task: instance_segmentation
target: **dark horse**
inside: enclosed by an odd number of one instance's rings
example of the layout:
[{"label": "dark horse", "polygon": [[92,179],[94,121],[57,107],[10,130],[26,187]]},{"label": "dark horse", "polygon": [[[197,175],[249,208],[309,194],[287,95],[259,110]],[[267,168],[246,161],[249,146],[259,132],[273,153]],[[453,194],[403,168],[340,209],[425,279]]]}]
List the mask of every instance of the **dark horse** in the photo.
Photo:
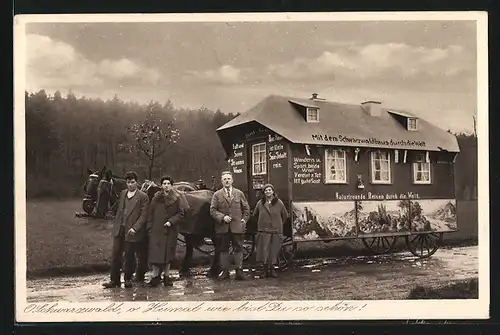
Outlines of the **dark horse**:
[{"label": "dark horse", "polygon": [[112,174],[111,170],[106,170],[101,180],[99,181],[97,191],[98,196],[96,209],[97,207],[96,216],[105,216],[108,211],[110,211],[113,217],[116,215],[118,207],[118,202],[121,191],[127,188],[126,179],[117,177]]},{"label": "dark horse", "polygon": [[[104,166],[100,171],[98,170],[93,171],[87,168],[88,178],[84,184],[83,188],[84,194],[82,205],[84,211],[88,214],[94,214],[95,216],[104,218],[107,212],[109,204],[113,199],[109,198],[107,202],[99,198],[105,193],[105,189],[109,187],[111,191],[111,186],[107,185],[114,177],[111,172]],[[125,185],[123,180],[123,185]],[[120,181],[118,181],[119,185]]]},{"label": "dark horse", "polygon": [[105,218],[107,213],[111,208],[112,216],[116,214],[118,196],[121,191],[126,188],[126,182],[123,178],[119,178],[113,175],[111,171],[104,166],[100,171],[93,171],[88,169],[89,176],[83,187],[84,194],[82,207],[87,214],[92,214],[100,218]]},{"label": "dark horse", "polygon": [[[194,249],[199,247],[205,243],[205,238],[210,238],[213,242],[215,231],[215,222],[210,213],[210,203],[215,190],[204,189],[200,189],[200,186],[204,186],[204,183],[194,184],[186,182],[178,182],[173,185],[188,206],[188,209],[184,220],[180,224],[180,234],[184,236],[184,240],[186,247],[185,255],[181,265],[180,274],[184,276],[189,276],[193,255]],[[216,246],[210,270],[208,272],[208,277],[216,277],[220,271],[220,252]],[[161,188],[152,181],[146,181],[142,186],[142,190],[147,193],[150,200]]]},{"label": "dark horse", "polygon": [[[188,209],[185,218],[181,224],[180,233],[184,238],[186,246],[186,252],[181,267],[180,273],[183,275],[189,275],[194,249],[199,247],[205,243],[205,238],[210,238],[213,242],[215,222],[210,213],[210,205],[214,190],[200,189],[205,184],[199,182],[199,186],[188,182],[176,182],[173,186],[181,195],[188,205]],[[97,196],[95,210],[96,216],[104,218],[109,211],[116,216],[119,195],[122,190],[126,189],[126,181],[122,178],[115,177],[110,170],[103,168],[99,175],[93,177],[92,182],[94,186],[97,182],[96,191]],[[141,185],[139,185],[140,189],[146,193],[151,201],[155,193],[159,191],[160,187],[153,182],[147,180]],[[219,260],[220,258],[218,248],[215,249],[212,265],[209,271],[208,275],[214,277],[218,275],[220,267]]]},{"label": "dark horse", "polygon": [[98,170],[94,171],[87,169],[88,174],[88,178],[85,182],[83,186],[83,190],[84,194],[82,205],[83,209],[87,214],[92,214],[93,210],[94,211],[97,199],[97,190],[99,181],[102,177],[105,170],[105,166],[100,172]]}]

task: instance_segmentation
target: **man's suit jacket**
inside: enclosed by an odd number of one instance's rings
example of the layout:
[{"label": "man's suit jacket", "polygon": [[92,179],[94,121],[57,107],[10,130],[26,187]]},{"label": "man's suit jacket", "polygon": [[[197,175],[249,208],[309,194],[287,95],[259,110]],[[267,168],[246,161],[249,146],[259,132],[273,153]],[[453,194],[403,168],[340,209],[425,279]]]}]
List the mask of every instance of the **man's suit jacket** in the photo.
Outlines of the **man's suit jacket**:
[{"label": "man's suit jacket", "polygon": [[[215,192],[213,195],[210,208],[210,214],[215,220],[215,233],[227,233],[230,229],[232,233],[244,233],[246,224],[250,216],[250,208],[245,196],[242,191],[233,187],[232,192],[233,197],[230,199],[223,188]],[[227,215],[233,219],[229,224],[222,219]]]},{"label": "man's suit jacket", "polygon": [[[146,226],[148,213],[149,197],[142,191],[138,189],[135,194],[130,200],[131,204],[130,209],[127,215],[124,219],[125,241],[130,242],[137,242],[142,240],[146,234]],[[128,190],[126,189],[120,193],[117,213],[114,221],[113,234],[116,238],[119,234],[123,216],[124,214],[124,208]],[[128,231],[132,228],[136,231],[135,235],[128,234]]]}]

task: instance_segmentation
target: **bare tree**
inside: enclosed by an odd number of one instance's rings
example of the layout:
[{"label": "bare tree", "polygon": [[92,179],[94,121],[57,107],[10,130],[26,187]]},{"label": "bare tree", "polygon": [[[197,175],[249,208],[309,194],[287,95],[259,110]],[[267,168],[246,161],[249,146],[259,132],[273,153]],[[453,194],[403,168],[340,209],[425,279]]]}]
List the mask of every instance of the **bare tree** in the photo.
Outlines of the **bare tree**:
[{"label": "bare tree", "polygon": [[[148,161],[148,179],[152,180],[152,175],[153,169],[158,158],[173,144],[177,143],[179,136],[179,132],[175,125],[175,116],[164,114],[162,106],[157,103],[150,103],[147,110],[145,119],[142,123],[133,125],[127,128],[129,134],[132,140],[132,144],[123,144],[121,147],[129,150],[139,152],[144,154]],[[172,119],[168,121],[162,120],[162,116]]]}]

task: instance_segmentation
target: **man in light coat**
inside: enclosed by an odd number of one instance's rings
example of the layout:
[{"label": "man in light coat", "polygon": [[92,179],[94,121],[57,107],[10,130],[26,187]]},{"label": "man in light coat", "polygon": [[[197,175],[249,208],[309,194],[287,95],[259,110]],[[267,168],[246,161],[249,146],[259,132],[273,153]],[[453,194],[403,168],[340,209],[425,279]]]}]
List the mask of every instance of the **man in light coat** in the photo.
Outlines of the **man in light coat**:
[{"label": "man in light coat", "polygon": [[[121,287],[121,281],[122,255],[125,254],[124,278],[126,288],[132,287],[131,279],[135,269],[136,254],[140,260],[144,258],[142,254],[145,248],[141,245],[146,235],[146,226],[148,213],[149,201],[147,194],[138,189],[137,180],[137,174],[134,172],[128,172],[125,177],[127,185],[127,188],[120,193],[117,213],[114,221],[113,232],[113,241],[112,260],[110,281],[102,285],[106,288]],[[141,275],[148,269],[137,269],[137,273]],[[148,266],[143,262],[139,262],[141,267]]]},{"label": "man in light coat", "polygon": [[236,267],[236,280],[242,280],[246,279],[242,271],[243,255],[242,248],[243,250],[244,235],[247,222],[250,216],[250,208],[245,196],[242,191],[233,187],[233,178],[231,172],[225,171],[221,174],[221,179],[223,187],[215,192],[211,202],[210,213],[216,222],[215,227],[215,244],[216,248],[220,248],[220,261],[222,269],[221,279],[229,279],[229,244],[231,244],[234,250],[234,256]]}]

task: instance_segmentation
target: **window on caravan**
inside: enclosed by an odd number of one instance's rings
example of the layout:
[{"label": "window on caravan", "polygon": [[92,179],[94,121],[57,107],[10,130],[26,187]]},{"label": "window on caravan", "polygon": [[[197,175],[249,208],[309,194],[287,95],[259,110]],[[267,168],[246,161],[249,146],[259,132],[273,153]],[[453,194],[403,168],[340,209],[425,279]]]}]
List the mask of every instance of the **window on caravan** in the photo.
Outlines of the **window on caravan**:
[{"label": "window on caravan", "polygon": [[325,183],[347,183],[346,153],[345,150],[337,149],[325,149]]},{"label": "window on caravan", "polygon": [[255,175],[262,175],[267,173],[266,158],[266,143],[260,143],[252,146],[252,174]]},{"label": "window on caravan", "polygon": [[381,184],[391,184],[391,168],[390,153],[382,151],[375,151],[371,153],[371,169],[372,183]]},{"label": "window on caravan", "polygon": [[416,184],[430,184],[431,182],[431,166],[430,161],[426,161],[425,155],[423,154],[419,154],[413,163],[413,183]]}]

